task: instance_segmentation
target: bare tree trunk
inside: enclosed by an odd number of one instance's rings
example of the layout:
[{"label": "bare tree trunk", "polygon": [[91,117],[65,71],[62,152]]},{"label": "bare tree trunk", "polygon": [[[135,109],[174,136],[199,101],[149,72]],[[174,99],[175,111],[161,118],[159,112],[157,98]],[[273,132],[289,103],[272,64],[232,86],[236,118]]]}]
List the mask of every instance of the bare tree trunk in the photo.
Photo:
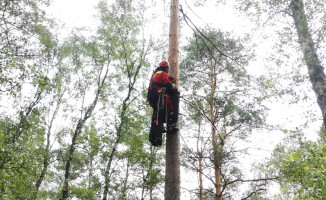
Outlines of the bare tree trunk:
[{"label": "bare tree trunk", "polygon": [[[180,132],[178,131],[173,134],[167,134],[166,149],[166,158],[165,181],[165,200],[180,200]],[[176,78],[176,85],[179,89],[179,65],[178,61],[179,57],[179,0],[171,0],[170,26],[169,37],[169,54],[170,74]],[[179,126],[179,121],[177,123]]]},{"label": "bare tree trunk", "polygon": [[197,144],[198,160],[198,164],[199,172],[198,170],[199,176],[199,199],[201,200],[205,199],[202,197],[204,197],[203,186],[203,180],[202,176],[203,172],[202,167],[202,152],[200,147],[199,147],[201,132],[200,133],[201,129],[201,121],[199,121],[198,123],[198,127]]},{"label": "bare tree trunk", "polygon": [[304,7],[303,0],[291,0],[290,8],[292,12],[292,15],[299,39],[299,41],[304,57],[305,62],[308,68],[311,84],[312,82],[313,89],[317,97],[317,102],[320,108],[322,113],[324,126],[326,126],[326,78],[323,67],[317,53],[311,34],[309,30],[307,18],[304,11]]}]

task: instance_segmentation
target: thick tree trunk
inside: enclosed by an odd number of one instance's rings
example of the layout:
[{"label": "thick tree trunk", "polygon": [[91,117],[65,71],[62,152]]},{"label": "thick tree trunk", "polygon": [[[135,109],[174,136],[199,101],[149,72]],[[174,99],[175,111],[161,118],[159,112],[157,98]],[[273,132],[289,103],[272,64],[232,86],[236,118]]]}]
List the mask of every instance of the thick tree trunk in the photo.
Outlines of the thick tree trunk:
[{"label": "thick tree trunk", "polygon": [[311,34],[309,30],[307,18],[304,11],[304,7],[303,0],[292,0],[290,6],[291,12],[292,10],[292,15],[299,39],[299,41],[304,57],[305,62],[308,68],[311,84],[312,82],[313,89],[317,97],[317,102],[320,108],[322,113],[324,126],[326,126],[326,77],[324,71],[324,69],[318,56],[316,50]]},{"label": "thick tree trunk", "polygon": [[[178,130],[177,133],[171,134],[167,134],[166,149],[166,158],[165,181],[165,200],[180,200],[180,133]],[[170,26],[169,37],[169,54],[170,74],[176,78],[176,83],[178,89],[179,87],[179,65],[178,61],[179,57],[179,0],[171,0]],[[179,125],[179,122],[176,123]]]},{"label": "thick tree trunk", "polygon": [[203,180],[202,176],[203,172],[202,167],[202,152],[200,146],[199,148],[200,139],[201,133],[200,135],[201,127],[201,121],[199,121],[198,126],[197,144],[198,160],[198,168],[199,172],[198,170],[199,178],[199,199],[202,200],[204,199],[203,184]]}]

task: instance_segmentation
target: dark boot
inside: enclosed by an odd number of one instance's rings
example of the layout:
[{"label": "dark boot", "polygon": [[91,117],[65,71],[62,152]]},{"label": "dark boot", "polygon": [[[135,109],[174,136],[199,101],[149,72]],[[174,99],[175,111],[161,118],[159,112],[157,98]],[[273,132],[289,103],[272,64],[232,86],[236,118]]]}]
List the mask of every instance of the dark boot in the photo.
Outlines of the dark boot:
[{"label": "dark boot", "polygon": [[155,146],[161,146],[162,144],[162,135],[163,127],[163,123],[158,122],[160,123],[156,124],[154,124],[153,129],[153,137],[152,142],[153,140],[152,145]]},{"label": "dark boot", "polygon": [[171,124],[173,125],[168,125],[167,132],[167,134],[173,134],[177,132],[178,130],[179,132],[179,126],[178,128],[176,124]]},{"label": "dark boot", "polygon": [[158,120],[153,120],[151,126],[149,137],[149,140],[153,146],[161,146],[162,144],[162,137],[163,127],[163,123],[161,122],[156,121]]}]

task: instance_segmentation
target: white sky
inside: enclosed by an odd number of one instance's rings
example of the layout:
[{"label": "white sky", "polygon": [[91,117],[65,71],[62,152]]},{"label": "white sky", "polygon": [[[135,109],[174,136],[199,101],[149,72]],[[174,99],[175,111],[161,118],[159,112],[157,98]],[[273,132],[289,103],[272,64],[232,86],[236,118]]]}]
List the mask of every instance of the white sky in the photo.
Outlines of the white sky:
[{"label": "white sky", "polygon": [[80,27],[84,26],[91,27],[94,25],[94,16],[96,13],[95,7],[99,1],[100,0],[52,0],[52,2],[49,11],[52,15],[54,17],[60,20],[65,23],[68,29],[70,29],[76,27]]}]

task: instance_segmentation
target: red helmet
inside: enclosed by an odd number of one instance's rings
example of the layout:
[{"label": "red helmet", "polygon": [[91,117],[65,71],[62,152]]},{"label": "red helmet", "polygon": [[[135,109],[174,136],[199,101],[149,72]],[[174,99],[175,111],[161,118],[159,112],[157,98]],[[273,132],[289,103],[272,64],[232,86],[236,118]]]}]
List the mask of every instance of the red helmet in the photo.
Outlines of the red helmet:
[{"label": "red helmet", "polygon": [[165,61],[161,61],[159,65],[161,67],[169,67],[169,66],[168,62],[164,60]]}]

